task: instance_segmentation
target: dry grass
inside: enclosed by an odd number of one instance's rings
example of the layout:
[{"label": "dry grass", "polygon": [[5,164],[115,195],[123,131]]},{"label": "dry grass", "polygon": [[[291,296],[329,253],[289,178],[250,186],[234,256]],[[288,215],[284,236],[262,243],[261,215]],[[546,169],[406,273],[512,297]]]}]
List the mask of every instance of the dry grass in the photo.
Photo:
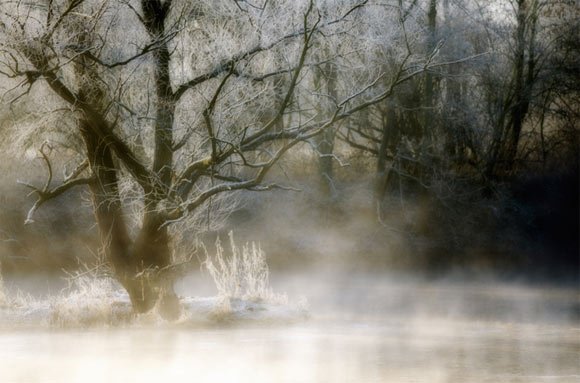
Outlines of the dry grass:
[{"label": "dry grass", "polygon": [[131,318],[132,313],[130,303],[128,298],[115,281],[95,268],[87,269],[68,276],[69,286],[57,294],[44,298],[34,297],[19,290],[10,295],[7,294],[0,275],[0,307],[5,309],[0,321],[13,321],[12,325],[34,325],[67,328],[79,328],[109,326],[115,326],[128,322]]},{"label": "dry grass", "polygon": [[123,292],[118,284],[110,275],[110,271],[104,263],[100,263],[91,267],[85,265],[78,271],[69,275],[67,279],[69,285],[62,292],[50,300],[50,325],[58,327],[84,327],[96,325],[115,325],[131,314],[131,307],[127,296]]},{"label": "dry grass", "polygon": [[82,276],[74,280],[74,287],[69,288],[50,300],[50,325],[58,327],[82,327],[94,325],[112,324],[114,321],[114,312],[113,307],[115,291],[112,281],[104,278],[94,278],[90,276]]}]

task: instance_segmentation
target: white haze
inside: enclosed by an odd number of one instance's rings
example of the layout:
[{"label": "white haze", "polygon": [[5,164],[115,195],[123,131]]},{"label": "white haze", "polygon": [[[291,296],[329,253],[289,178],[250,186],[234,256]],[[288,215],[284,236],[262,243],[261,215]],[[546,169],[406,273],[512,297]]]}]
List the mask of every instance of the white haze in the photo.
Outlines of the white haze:
[{"label": "white haze", "polygon": [[[276,272],[271,273],[272,290],[308,301],[308,316],[279,317],[274,321],[244,320],[169,323],[161,320],[143,320],[130,323],[93,323],[92,327],[51,329],[3,321],[0,331],[0,377],[3,382],[82,382],[125,381],[156,382],[162,380],[208,382],[574,382],[580,381],[578,358],[580,347],[579,311],[580,297],[576,289],[534,287],[490,281],[471,282],[450,280],[434,282],[398,275],[311,270],[293,274]],[[180,294],[214,296],[218,293],[207,273],[195,273],[182,280],[177,287]],[[15,280],[7,280],[8,290],[27,287]]]}]

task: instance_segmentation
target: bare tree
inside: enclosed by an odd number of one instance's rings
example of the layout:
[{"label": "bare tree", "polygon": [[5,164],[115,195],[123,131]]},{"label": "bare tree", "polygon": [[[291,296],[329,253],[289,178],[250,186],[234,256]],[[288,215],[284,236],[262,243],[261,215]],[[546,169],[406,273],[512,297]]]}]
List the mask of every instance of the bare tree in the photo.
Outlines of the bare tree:
[{"label": "bare tree", "polygon": [[[292,147],[332,128],[336,123],[388,98],[394,86],[421,70],[400,69],[387,85],[380,68],[365,60],[372,48],[356,47],[364,37],[355,33],[356,16],[369,1],[326,2],[327,12],[320,12],[313,1],[255,1],[101,0],[51,0],[31,2],[4,0],[0,3],[0,75],[19,82],[3,96],[13,105],[24,99],[35,103],[34,94],[46,94],[44,101],[58,118],[54,126],[40,125],[37,137],[51,139],[57,130],[64,134],[59,151],[53,141],[40,144],[39,152],[48,172],[43,187],[25,183],[37,198],[26,219],[33,223],[34,212],[42,205],[76,187],[88,186],[92,196],[95,217],[108,261],[117,279],[128,292],[135,312],[147,312],[159,302],[167,316],[177,316],[178,305],[169,276],[172,269],[172,228],[216,207],[225,197],[240,190],[262,191],[287,187],[267,180],[266,175]],[[329,108],[314,118],[292,118],[301,114],[299,99],[311,99],[317,93],[304,78],[317,67],[335,61],[344,68],[336,76],[359,71],[356,84],[344,82],[334,90]],[[341,51],[329,49],[324,55],[311,55],[315,41],[341,35]],[[69,155],[73,151],[78,164],[59,178],[54,157]]]}]

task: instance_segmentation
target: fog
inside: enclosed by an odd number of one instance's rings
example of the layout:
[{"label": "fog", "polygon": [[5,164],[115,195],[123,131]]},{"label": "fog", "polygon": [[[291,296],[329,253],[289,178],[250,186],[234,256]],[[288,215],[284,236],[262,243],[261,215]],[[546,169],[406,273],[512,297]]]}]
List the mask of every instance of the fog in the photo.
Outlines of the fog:
[{"label": "fog", "polygon": [[[42,382],[57,381],[88,382],[132,380],[155,382],[161,379],[235,382],[418,382],[578,382],[580,378],[578,359],[580,348],[580,298],[576,289],[534,287],[491,281],[426,281],[419,278],[381,273],[335,273],[318,269],[293,274],[272,272],[271,279],[273,289],[286,292],[290,300],[300,297],[308,301],[307,315],[273,320],[264,317],[253,320],[205,322],[186,320],[171,324],[160,319],[127,323],[95,323],[89,328],[46,327],[46,317],[35,323],[7,323],[5,310],[0,318],[0,374],[3,382]],[[216,290],[207,274],[194,273],[182,280],[178,287],[179,295],[216,295]],[[7,281],[8,286],[16,287],[17,281]],[[31,293],[44,291],[28,286]]]},{"label": "fog", "polygon": [[[174,286],[184,309],[179,320],[167,321],[156,312],[132,315],[127,295],[112,279],[91,271],[93,266],[71,266],[63,262],[68,271],[13,263],[3,274],[4,307],[0,305],[0,375],[2,382],[91,382],[133,380],[156,382],[160,380],[218,382],[580,382],[580,292],[574,279],[532,278],[523,266],[518,273],[504,263],[491,261],[480,253],[468,254],[470,248],[449,257],[472,260],[435,272],[430,267],[428,250],[415,244],[422,238],[400,226],[400,222],[428,220],[428,206],[407,200],[406,218],[395,211],[380,222],[371,207],[372,194],[366,186],[350,186],[346,182],[332,209],[319,202],[317,190],[243,195],[237,211],[226,220],[223,229],[206,233],[202,239],[209,257],[216,256],[215,238],[220,237],[227,261],[233,255],[227,241],[230,229],[239,247],[246,241],[258,240],[269,267],[267,294],[258,299],[231,298],[216,285],[200,251],[191,259],[192,264]],[[32,253],[29,246],[29,258],[41,257],[42,253]],[[64,248],[77,248],[75,239]]]},{"label": "fog", "polygon": [[[185,310],[177,321],[166,321],[156,312],[132,315],[127,296],[115,282],[84,267],[68,267],[67,272],[46,268],[19,267],[13,263],[3,277],[4,306],[0,306],[0,375],[3,382],[89,382],[135,380],[152,383],[161,380],[212,382],[580,382],[580,293],[574,279],[542,279],[526,277],[526,270],[516,273],[503,263],[476,261],[484,256],[468,254],[469,248],[459,255],[472,260],[433,274],[429,266],[429,252],[414,243],[421,237],[400,229],[401,216],[393,208],[391,216],[379,222],[373,209],[365,209],[373,195],[364,185],[347,188],[335,201],[338,210],[319,203],[317,190],[244,195],[236,212],[226,220],[223,229],[206,233],[202,238],[210,258],[216,254],[215,238],[220,237],[227,261],[233,254],[227,243],[229,230],[238,244],[257,239],[269,265],[269,295],[247,301],[221,296],[229,294],[219,290],[199,251],[191,260],[193,264],[174,286]],[[429,219],[426,205],[408,200],[406,220]],[[340,210],[351,211],[346,217]],[[29,253],[32,258],[42,255]]]},{"label": "fog", "polygon": [[578,34],[580,10],[573,1],[519,0],[197,0],[78,0],[22,1],[0,0],[0,382],[328,382],[580,382],[580,94]]}]

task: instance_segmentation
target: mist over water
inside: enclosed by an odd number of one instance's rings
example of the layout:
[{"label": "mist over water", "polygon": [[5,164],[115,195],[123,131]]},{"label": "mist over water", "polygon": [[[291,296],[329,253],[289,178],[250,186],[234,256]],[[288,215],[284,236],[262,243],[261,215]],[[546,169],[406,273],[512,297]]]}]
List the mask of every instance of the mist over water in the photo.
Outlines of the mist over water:
[{"label": "mist over water", "polygon": [[[414,277],[374,273],[354,273],[313,269],[295,273],[272,272],[272,289],[286,292],[289,297],[302,297],[308,301],[308,316],[271,320],[188,322],[169,323],[160,319],[135,321],[131,323],[99,323],[89,328],[48,328],[38,325],[8,324],[4,315],[0,329],[0,376],[3,382],[75,382],[128,381],[155,382],[161,380],[211,382],[574,382],[580,381],[580,296],[575,288],[535,287],[491,281],[484,282],[444,280],[433,282]],[[208,275],[196,273],[184,278],[177,287],[180,296],[216,295]]]}]

